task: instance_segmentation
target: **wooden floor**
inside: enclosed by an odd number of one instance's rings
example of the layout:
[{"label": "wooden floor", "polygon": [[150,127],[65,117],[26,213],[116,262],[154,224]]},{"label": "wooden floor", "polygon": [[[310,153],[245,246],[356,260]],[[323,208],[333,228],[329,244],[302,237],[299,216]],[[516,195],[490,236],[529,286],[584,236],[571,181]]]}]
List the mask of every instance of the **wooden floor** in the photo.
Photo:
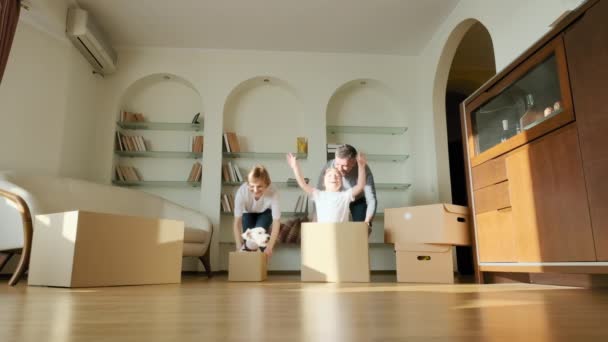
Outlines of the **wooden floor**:
[{"label": "wooden floor", "polygon": [[394,276],[374,276],[372,284],[342,284],[300,283],[298,276],[271,276],[268,281],[261,283],[228,283],[225,276],[217,276],[211,280],[195,276],[185,276],[181,285],[167,285],[74,289],[29,287],[23,282],[15,288],[0,284],[0,341],[224,341],[510,341],[608,341],[608,291],[522,284],[480,285],[468,284],[446,285],[415,285],[394,283]]}]

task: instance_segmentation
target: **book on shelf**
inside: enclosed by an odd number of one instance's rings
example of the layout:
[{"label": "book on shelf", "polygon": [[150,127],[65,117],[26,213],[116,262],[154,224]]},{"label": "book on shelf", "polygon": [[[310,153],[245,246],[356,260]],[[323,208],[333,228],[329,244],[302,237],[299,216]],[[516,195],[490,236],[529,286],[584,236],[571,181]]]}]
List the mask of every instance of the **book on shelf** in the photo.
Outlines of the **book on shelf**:
[{"label": "book on shelf", "polygon": [[294,210],[295,213],[307,213],[308,211],[308,196],[306,195],[300,195],[297,200],[296,203]]},{"label": "book on shelf", "polygon": [[222,165],[222,177],[224,182],[242,182],[243,178],[241,173],[237,165],[231,161],[228,162]]},{"label": "book on shelf", "polygon": [[115,168],[116,179],[120,181],[127,181],[131,182],[142,181],[143,177],[139,171],[135,167],[122,165],[116,165]]},{"label": "book on shelf", "polygon": [[120,132],[116,132],[116,148],[120,151],[142,151],[142,152],[150,150],[149,142],[145,140],[142,136],[128,135],[124,134]]},{"label": "book on shelf", "polygon": [[223,151],[233,153],[240,152],[240,144],[239,144],[237,135],[233,132],[224,132],[223,137]]},{"label": "book on shelf", "polygon": [[228,213],[232,213],[234,208],[234,199],[232,195],[230,194],[222,194],[221,197],[220,204],[221,202],[222,211]]},{"label": "book on shelf", "polygon": [[138,113],[126,111],[122,111],[121,114],[121,122],[144,122],[145,120],[144,116],[142,113]]},{"label": "book on shelf", "polygon": [[190,148],[191,152],[195,152],[198,153],[203,152],[204,138],[204,136],[192,136],[190,140]]},{"label": "book on shelf", "polygon": [[192,166],[190,174],[187,180],[189,182],[198,182],[202,180],[202,164],[198,162],[195,162]]}]

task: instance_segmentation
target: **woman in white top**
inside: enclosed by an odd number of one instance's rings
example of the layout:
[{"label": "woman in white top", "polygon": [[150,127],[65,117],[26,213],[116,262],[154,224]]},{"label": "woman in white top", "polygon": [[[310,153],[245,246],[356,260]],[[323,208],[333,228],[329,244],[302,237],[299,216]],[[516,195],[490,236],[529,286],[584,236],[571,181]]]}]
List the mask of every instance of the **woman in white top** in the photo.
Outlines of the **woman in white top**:
[{"label": "woman in white top", "polygon": [[338,169],[334,168],[328,168],[325,172],[324,178],[325,192],[311,186],[305,182],[295,156],[290,153],[287,156],[287,162],[292,169],[299,186],[304,191],[310,196],[315,203],[317,214],[317,221],[323,223],[336,223],[349,221],[349,204],[354,201],[356,196],[362,192],[365,186],[366,180],[366,157],[361,153],[357,154],[358,173],[357,184],[352,188],[342,191],[342,175]]},{"label": "woman in white top", "polygon": [[275,187],[271,185],[270,177],[265,167],[261,165],[255,165],[247,175],[247,182],[241,185],[237,191],[235,197],[234,220],[233,231],[236,244],[236,251],[240,250],[244,242],[241,235],[247,228],[263,227],[270,235],[270,239],[264,251],[268,256],[272,255],[274,245],[278,236],[280,225],[280,217],[281,213],[279,205],[279,194]]}]

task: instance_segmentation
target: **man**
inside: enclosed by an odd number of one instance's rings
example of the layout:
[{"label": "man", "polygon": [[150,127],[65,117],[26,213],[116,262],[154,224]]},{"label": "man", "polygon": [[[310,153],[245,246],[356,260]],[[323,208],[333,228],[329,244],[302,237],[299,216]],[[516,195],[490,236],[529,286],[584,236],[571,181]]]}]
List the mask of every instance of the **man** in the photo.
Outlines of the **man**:
[{"label": "man", "polygon": [[[356,157],[358,152],[353,146],[345,144],[338,147],[335,154],[335,159],[328,161],[321,171],[317,187],[319,189],[324,189],[324,177],[325,173],[328,168],[336,168],[342,174],[342,183],[343,189],[348,189],[353,187],[357,184],[358,170],[355,166],[357,165]],[[362,222],[366,222],[370,228],[377,208],[377,204],[375,186],[372,173],[368,165],[366,165],[366,184],[363,192],[356,197],[354,201],[350,203],[350,211],[353,221]]]}]

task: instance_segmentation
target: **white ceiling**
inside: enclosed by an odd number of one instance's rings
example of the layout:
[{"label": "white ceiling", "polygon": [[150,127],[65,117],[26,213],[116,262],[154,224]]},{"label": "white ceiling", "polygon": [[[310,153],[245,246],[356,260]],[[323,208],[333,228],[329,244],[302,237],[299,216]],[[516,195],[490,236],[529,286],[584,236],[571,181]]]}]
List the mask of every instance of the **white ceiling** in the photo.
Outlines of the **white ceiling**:
[{"label": "white ceiling", "polygon": [[244,49],[383,54],[418,55],[443,21],[460,0],[77,0],[81,7],[89,11],[110,38],[114,46],[148,46],[217,49]]}]

